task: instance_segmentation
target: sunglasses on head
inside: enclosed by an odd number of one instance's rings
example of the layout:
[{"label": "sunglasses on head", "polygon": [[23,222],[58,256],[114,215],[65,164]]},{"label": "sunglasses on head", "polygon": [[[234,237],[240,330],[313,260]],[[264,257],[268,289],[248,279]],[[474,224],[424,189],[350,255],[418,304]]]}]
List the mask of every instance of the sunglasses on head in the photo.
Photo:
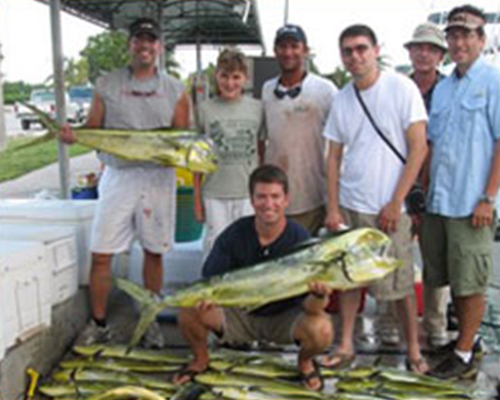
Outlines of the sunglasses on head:
[{"label": "sunglasses on head", "polygon": [[133,90],[129,92],[131,93],[130,94],[135,97],[151,97],[157,94],[157,91],[155,90],[151,91],[147,91],[143,92],[142,91]]},{"label": "sunglasses on head", "polygon": [[341,49],[341,52],[343,56],[348,57],[352,56],[354,52],[358,53],[359,54],[364,54],[369,48],[369,46],[365,44],[361,44],[354,46],[350,47],[346,46]]}]

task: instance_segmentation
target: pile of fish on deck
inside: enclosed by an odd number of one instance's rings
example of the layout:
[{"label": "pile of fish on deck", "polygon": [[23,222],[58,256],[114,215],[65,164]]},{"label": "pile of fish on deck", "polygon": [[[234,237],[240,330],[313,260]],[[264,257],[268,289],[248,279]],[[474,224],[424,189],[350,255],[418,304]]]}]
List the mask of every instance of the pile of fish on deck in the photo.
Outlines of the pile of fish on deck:
[{"label": "pile of fish on deck", "polygon": [[331,383],[332,393],[321,393],[309,390],[300,384],[296,366],[282,358],[268,353],[255,353],[221,350],[212,353],[208,371],[195,375],[193,384],[177,386],[172,383],[172,375],[188,362],[188,358],[162,351],[136,349],[128,352],[125,346],[108,347],[101,345],[86,347],[75,347],[74,351],[79,357],[61,362],[58,370],[52,374],[51,381],[40,385],[39,392],[44,395],[56,399],[114,400],[118,399],[175,400],[187,399],[268,400],[287,400],[324,399],[351,400],[386,399],[401,400],[424,399],[480,399],[482,394],[457,384],[398,370],[372,367],[361,367],[348,370],[322,370],[322,375]]},{"label": "pile of fish on deck", "polygon": [[285,362],[284,358],[261,354],[227,352],[221,351],[212,353],[208,371],[195,375],[193,384],[178,387],[172,383],[172,374],[187,363],[188,359],[164,352],[140,350],[133,347],[138,342],[149,325],[165,306],[191,307],[201,300],[209,300],[220,306],[237,306],[251,310],[270,302],[307,293],[309,282],[324,282],[336,289],[344,289],[366,285],[369,281],[380,278],[399,267],[401,263],[386,255],[390,245],[389,237],[374,229],[359,229],[335,238],[326,239],[278,259],[212,278],[178,291],[159,302],[144,289],[122,279],[117,285],[141,303],[141,318],[128,347],[75,347],[78,358],[61,362],[60,369],[53,374],[50,381],[38,388],[43,395],[59,399],[89,398],[93,400],[139,399],[205,399],[247,400],[328,399],[350,400],[359,399],[479,399],[478,394],[455,384],[396,370],[371,368],[360,368],[348,371],[323,370],[323,376],[333,379],[332,393],[327,394],[309,390],[300,384],[296,365]]}]

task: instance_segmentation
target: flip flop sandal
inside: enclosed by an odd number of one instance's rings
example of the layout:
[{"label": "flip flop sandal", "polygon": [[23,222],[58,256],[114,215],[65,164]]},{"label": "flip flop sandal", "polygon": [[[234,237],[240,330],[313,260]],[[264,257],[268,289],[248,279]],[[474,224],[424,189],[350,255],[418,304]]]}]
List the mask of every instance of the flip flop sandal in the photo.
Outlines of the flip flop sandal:
[{"label": "flip flop sandal", "polygon": [[[301,382],[307,389],[315,391],[322,391],[324,387],[324,380],[321,374],[320,367],[316,360],[313,359],[312,361],[314,369],[310,372],[309,373],[305,373],[301,371],[299,373]],[[312,388],[311,383],[314,379],[318,379],[320,382],[320,386],[317,388]]]},{"label": "flip flop sandal", "polygon": [[197,371],[189,368],[189,366],[186,366],[180,370],[174,377],[174,383],[181,378],[187,377],[188,379],[179,384],[181,384],[182,385],[193,382],[196,375],[200,374],[205,372],[208,368],[202,369],[204,370]]},{"label": "flip flop sandal", "polygon": [[[405,364],[407,371],[415,373],[425,374],[429,369],[429,367],[425,358],[421,357],[420,358],[416,360],[412,360],[406,357]],[[427,368],[423,370],[422,369],[425,365]]]},{"label": "flip flop sandal", "polygon": [[[327,363],[324,362],[320,364],[323,368],[336,370],[339,369],[344,369],[349,367],[354,362],[355,358],[355,354],[334,353],[331,355],[325,357],[329,360],[331,360]],[[333,360],[337,360],[336,362],[332,362]]]}]

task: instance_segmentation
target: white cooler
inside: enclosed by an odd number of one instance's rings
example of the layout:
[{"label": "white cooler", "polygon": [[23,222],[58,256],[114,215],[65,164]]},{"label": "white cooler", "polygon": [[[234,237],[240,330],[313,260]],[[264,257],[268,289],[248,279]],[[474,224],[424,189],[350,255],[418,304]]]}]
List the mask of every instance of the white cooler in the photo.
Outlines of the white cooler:
[{"label": "white cooler", "polygon": [[[183,243],[175,243],[171,251],[163,256],[164,292],[167,293],[178,288],[185,286],[201,278],[202,259],[203,255],[202,246],[203,240]],[[139,243],[135,242],[132,247],[130,256],[129,275],[130,280],[141,285],[143,284],[143,277],[142,273],[143,265],[143,250]]]},{"label": "white cooler", "polygon": [[35,242],[7,241],[0,241],[0,324],[6,349],[15,344],[17,339],[26,338],[35,333],[41,328],[50,326],[51,318],[50,270],[45,258],[46,251],[43,244]]},{"label": "white cooler", "polygon": [[89,245],[92,222],[95,210],[96,200],[2,200],[0,203],[0,223],[36,226],[51,226],[55,225],[60,226],[73,227],[75,231],[78,254],[78,281],[80,285],[88,285],[90,271],[91,261]]},{"label": "white cooler", "polygon": [[[203,253],[202,249],[203,239],[197,241],[182,243],[175,243],[171,251],[163,256],[163,295],[171,294],[177,290],[201,279],[201,271],[203,259]],[[143,285],[143,277],[142,273],[143,267],[143,252],[142,248],[138,242],[134,242],[130,254],[129,273],[128,275],[130,280],[138,284]],[[170,321],[175,320],[178,309],[167,308],[160,313],[157,317]]]},{"label": "white cooler", "polygon": [[19,241],[33,241],[45,244],[46,258],[47,262],[51,271],[51,301],[52,305],[56,305],[70,298],[77,292],[78,286],[78,265],[75,232],[74,227],[56,226],[38,226],[20,225],[0,223],[0,240]]}]

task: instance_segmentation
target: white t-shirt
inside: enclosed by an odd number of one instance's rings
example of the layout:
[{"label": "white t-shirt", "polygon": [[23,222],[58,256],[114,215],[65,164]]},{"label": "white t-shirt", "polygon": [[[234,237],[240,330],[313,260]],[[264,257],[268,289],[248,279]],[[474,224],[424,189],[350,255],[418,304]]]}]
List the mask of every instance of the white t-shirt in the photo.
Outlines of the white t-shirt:
[{"label": "white t-shirt", "polygon": [[[356,96],[352,82],[335,97],[323,135],[326,139],[345,145],[339,185],[339,201],[341,206],[359,212],[370,214],[378,214],[383,207],[390,202],[404,168],[401,161],[378,135],[363,110]],[[383,133],[406,159],[407,153],[406,131],[413,122],[427,121],[427,115],[422,98],[415,83],[407,77],[394,72],[382,72],[375,84],[366,90],[360,91],[361,96],[374,120]]]},{"label": "white t-shirt", "polygon": [[303,81],[300,94],[294,98],[287,96],[279,100],[274,93],[279,77],[269,80],[264,84],[262,96],[265,114],[268,142],[265,157],[265,162],[279,166],[287,173],[290,186],[290,205],[288,209],[288,214],[293,215],[310,211],[325,204],[326,198],[325,141],[322,134],[332,102],[337,89],[332,82],[309,72]]}]

